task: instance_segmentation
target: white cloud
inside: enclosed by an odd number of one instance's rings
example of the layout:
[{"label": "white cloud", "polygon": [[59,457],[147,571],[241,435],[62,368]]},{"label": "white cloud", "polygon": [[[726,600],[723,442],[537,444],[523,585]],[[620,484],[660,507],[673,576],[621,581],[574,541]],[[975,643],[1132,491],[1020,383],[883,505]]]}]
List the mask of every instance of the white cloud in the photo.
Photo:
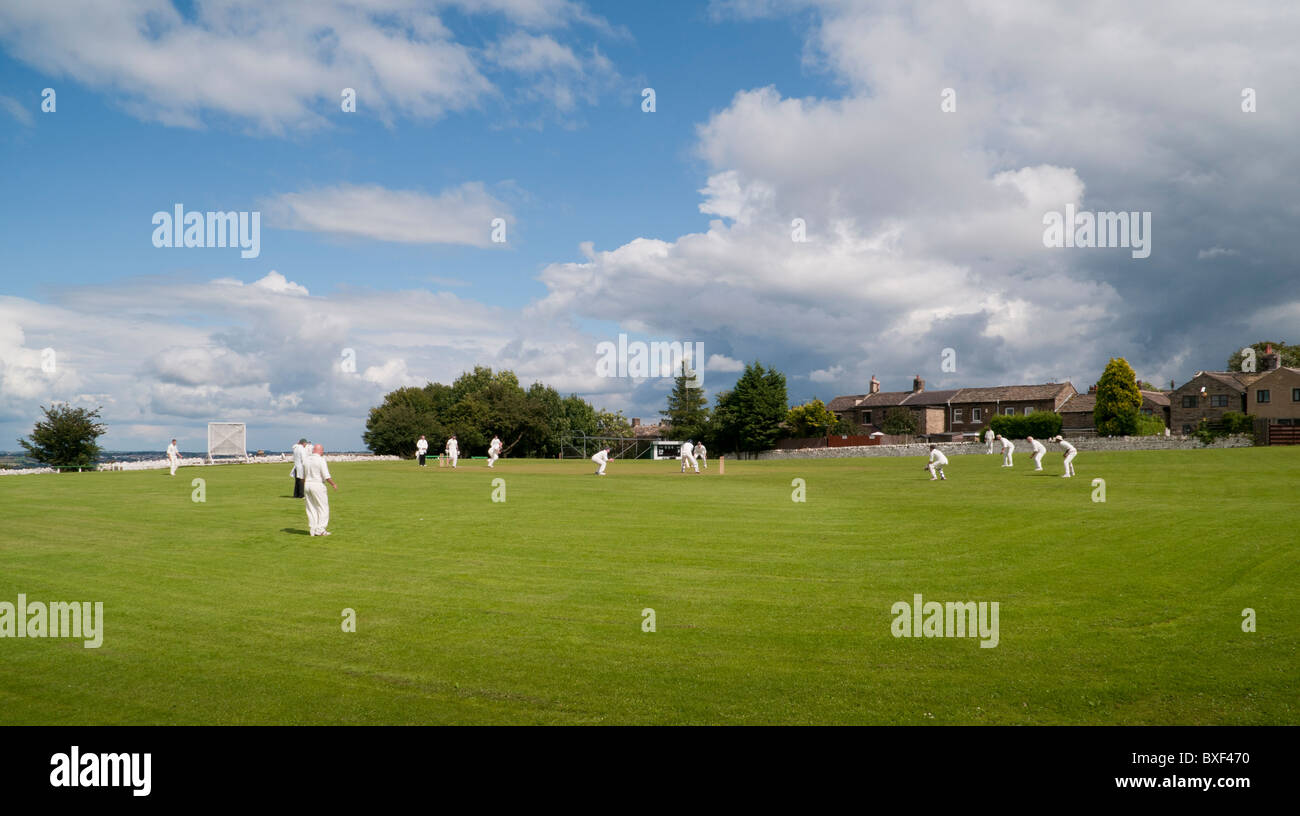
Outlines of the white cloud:
[{"label": "white cloud", "polygon": [[282,228],[405,243],[461,244],[484,247],[495,246],[491,241],[493,219],[504,218],[508,226],[514,221],[508,207],[488,193],[482,183],[472,182],[445,190],[435,196],[415,191],[392,190],[376,185],[343,185],[304,192],[281,194],[261,203],[270,225]]},{"label": "white cloud", "polygon": [[832,383],[837,382],[845,375],[845,370],[843,366],[836,365],[826,369],[820,369],[812,371],[808,376],[812,382],[823,383]]},{"label": "white cloud", "polygon": [[[266,276],[248,285],[265,291],[282,294],[307,296],[309,293],[305,286],[287,280],[284,276],[275,270],[271,270]],[[214,284],[237,286],[245,286],[243,282],[237,279],[227,278],[221,278],[213,280]]]},{"label": "white cloud", "polygon": [[[356,90],[358,114],[371,113],[387,121],[398,115],[426,119],[475,107],[499,91],[484,74],[479,49],[458,42],[439,16],[438,4],[425,5],[399,0],[316,0],[304,3],[263,3],[256,0],[226,0],[196,4],[193,16],[184,15],[168,0],[134,0],[126,5],[83,2],[55,6],[36,3],[5,4],[0,10],[0,39],[14,56],[51,75],[64,76],[114,95],[127,110],[142,118],[176,126],[200,127],[212,112],[231,116],[270,132],[322,126],[339,110],[342,88]],[[575,3],[543,0],[495,0],[483,3],[455,3],[462,15],[499,14],[508,22],[531,28],[564,28],[577,21],[608,32],[608,26]],[[541,41],[535,48],[511,49],[508,41],[497,49],[513,55],[513,63],[492,65],[515,72],[524,80],[549,58]],[[551,60],[568,47],[556,44]]]},{"label": "white cloud", "polygon": [[721,354],[711,354],[708,358],[704,370],[725,373],[733,373],[745,370],[743,361],[733,359]]},{"label": "white cloud", "polygon": [[373,366],[366,368],[362,375],[363,380],[377,384],[386,392],[405,386],[421,386],[427,381],[410,375],[407,369],[405,359],[390,359],[380,366]]}]

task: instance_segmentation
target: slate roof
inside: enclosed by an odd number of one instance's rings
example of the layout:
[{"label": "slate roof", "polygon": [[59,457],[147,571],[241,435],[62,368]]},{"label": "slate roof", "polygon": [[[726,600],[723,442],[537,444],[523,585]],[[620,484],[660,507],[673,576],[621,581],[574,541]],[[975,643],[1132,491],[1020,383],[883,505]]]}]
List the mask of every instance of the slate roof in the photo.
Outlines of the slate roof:
[{"label": "slate roof", "polygon": [[1047,400],[1057,398],[1064,389],[1073,387],[1069,382],[1031,385],[1019,385],[960,389],[957,397],[951,400],[955,403],[979,403]]},{"label": "slate roof", "polygon": [[1088,393],[1086,394],[1077,394],[1069,398],[1059,409],[1059,413],[1085,413],[1094,411],[1096,402],[1096,393]]}]

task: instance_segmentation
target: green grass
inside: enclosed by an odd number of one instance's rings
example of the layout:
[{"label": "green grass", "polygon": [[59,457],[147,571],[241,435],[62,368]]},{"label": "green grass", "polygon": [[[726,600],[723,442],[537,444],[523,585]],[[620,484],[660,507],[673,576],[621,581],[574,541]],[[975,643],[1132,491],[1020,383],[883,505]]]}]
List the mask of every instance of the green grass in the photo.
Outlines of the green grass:
[{"label": "green grass", "polygon": [[[728,462],[726,475],[681,476],[675,463],[612,463],[606,478],[594,478],[586,461],[502,461],[495,472],[476,462],[455,472],[392,462],[336,464],[331,538],[305,536],[305,514],[283,465],[184,468],[172,479],[164,471],[0,477],[0,601],[103,601],[106,623],[101,649],[62,639],[0,639],[0,723],[1300,723],[1295,685],[1300,669],[1300,565],[1297,518],[1300,448],[1079,454],[1077,479],[1061,479],[1059,453],[1036,475],[1021,456],[1014,471],[999,468],[1000,456],[953,456],[948,482],[930,483],[919,458]],[[976,639],[893,638],[890,607],[917,592],[928,600],[1000,602],[1000,645],[983,650]],[[192,503],[190,479],[206,479],[206,503]],[[341,632],[343,608],[356,609],[358,632]],[[506,479],[507,502],[491,502],[493,477]],[[807,502],[790,501],[794,478],[806,480]],[[1106,503],[1091,501],[1094,477],[1106,479]],[[656,610],[657,632],[643,633],[641,610]],[[1258,614],[1258,632],[1241,631],[1246,606]]]}]

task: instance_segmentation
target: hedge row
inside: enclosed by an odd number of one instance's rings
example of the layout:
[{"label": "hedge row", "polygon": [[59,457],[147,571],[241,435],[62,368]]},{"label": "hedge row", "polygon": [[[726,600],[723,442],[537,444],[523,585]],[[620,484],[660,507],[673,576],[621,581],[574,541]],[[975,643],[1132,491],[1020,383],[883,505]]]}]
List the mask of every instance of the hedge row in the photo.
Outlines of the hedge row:
[{"label": "hedge row", "polygon": [[1058,413],[1045,411],[1024,415],[995,415],[989,423],[994,433],[1010,439],[1022,439],[1029,436],[1045,440],[1059,433],[1062,426],[1062,418]]}]

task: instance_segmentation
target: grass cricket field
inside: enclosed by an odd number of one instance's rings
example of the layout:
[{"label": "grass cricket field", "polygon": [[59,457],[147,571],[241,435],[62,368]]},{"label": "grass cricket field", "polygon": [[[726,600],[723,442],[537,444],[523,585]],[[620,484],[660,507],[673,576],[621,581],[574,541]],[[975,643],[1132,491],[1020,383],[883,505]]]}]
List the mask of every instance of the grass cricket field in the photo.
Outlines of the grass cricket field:
[{"label": "grass cricket field", "polygon": [[[457,471],[396,461],[333,464],[331,537],[310,537],[286,465],[246,465],[155,471],[0,477],[0,602],[102,601],[103,646],[93,650],[74,638],[0,638],[0,724],[663,723],[1300,724],[1300,447],[1160,452],[1080,452],[1075,479],[1061,479],[1061,454],[1052,449],[1041,474],[1020,454],[1013,470],[1000,469],[1001,455],[952,456],[947,482],[929,482],[921,457],[727,462],[727,474],[680,475],[677,462],[611,462],[603,479],[586,460],[463,462]],[[982,649],[979,639],[894,637],[892,606],[918,594],[929,602],[999,602],[999,643]],[[356,632],[342,631],[344,609],[355,610]],[[1245,609],[1255,610],[1257,631],[1242,631]],[[1105,502],[1095,501],[1095,478],[1105,479]],[[204,502],[194,502],[195,478],[204,480]],[[642,631],[646,609],[654,610],[654,631]]]}]

